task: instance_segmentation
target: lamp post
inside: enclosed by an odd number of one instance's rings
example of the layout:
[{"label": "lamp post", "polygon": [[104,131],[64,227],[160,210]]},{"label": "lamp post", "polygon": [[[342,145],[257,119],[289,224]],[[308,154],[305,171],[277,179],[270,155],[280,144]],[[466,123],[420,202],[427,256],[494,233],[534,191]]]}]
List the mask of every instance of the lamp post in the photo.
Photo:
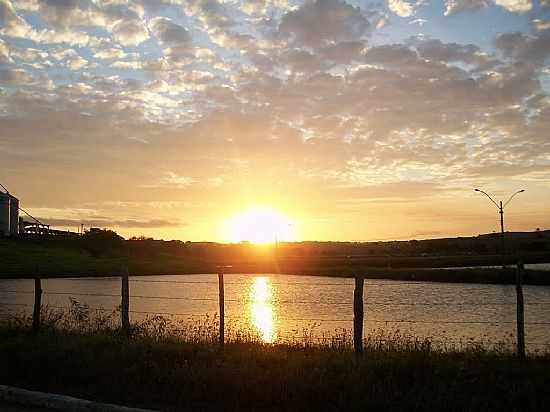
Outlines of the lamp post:
[{"label": "lamp post", "polygon": [[498,203],[488,194],[482,190],[476,188],[475,191],[483,194],[488,197],[491,202],[496,206],[498,210],[500,215],[501,237],[501,250],[503,261],[503,268],[505,268],[504,258],[505,254],[505,242],[504,235],[505,237],[504,224],[504,209],[511,201],[516,195],[525,191],[523,189],[518,191],[511,195],[509,199],[504,203],[501,201]]}]

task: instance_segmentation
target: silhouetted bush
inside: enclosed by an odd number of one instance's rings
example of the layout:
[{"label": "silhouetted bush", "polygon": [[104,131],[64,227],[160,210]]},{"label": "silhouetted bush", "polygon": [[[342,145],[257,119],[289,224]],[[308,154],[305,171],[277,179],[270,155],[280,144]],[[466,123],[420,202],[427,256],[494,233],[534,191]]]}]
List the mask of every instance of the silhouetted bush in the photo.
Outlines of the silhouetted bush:
[{"label": "silhouetted bush", "polygon": [[105,229],[92,228],[82,236],[80,240],[83,248],[95,257],[106,256],[113,256],[122,253],[124,249],[124,238],[119,235],[114,231]]}]

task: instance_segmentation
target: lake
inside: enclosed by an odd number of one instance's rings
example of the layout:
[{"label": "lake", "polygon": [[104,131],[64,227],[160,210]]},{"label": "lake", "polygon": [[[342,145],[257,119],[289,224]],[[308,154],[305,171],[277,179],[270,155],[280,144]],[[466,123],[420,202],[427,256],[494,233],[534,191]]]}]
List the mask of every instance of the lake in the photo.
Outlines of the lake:
[{"label": "lake", "polygon": [[[515,287],[510,285],[463,284],[366,280],[364,292],[365,304],[365,334],[396,333],[430,338],[438,345],[465,345],[473,340],[489,346],[502,342],[511,349],[515,341],[516,300]],[[225,275],[225,318],[228,329],[247,331],[267,343],[303,339],[316,340],[352,331],[354,279],[281,275],[230,275]],[[218,311],[218,279],[216,275],[183,275],[179,276],[130,277],[130,300],[131,320],[139,321],[154,314],[173,314],[176,318],[191,322],[215,316]],[[114,310],[120,303],[120,278],[105,278],[89,279],[42,279],[43,303],[55,307],[67,307],[71,297],[84,304],[107,311]],[[533,352],[550,348],[550,287],[526,285],[524,291],[527,350]],[[34,284],[32,280],[0,280],[0,317],[15,312],[32,312]]]}]

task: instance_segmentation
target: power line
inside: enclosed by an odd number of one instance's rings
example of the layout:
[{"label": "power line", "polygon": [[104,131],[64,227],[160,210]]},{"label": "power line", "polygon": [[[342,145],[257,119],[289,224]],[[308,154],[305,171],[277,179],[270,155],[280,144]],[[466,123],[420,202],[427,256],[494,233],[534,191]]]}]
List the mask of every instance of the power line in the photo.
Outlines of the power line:
[{"label": "power line", "polygon": [[[368,307],[369,305],[382,306],[412,306],[435,307],[443,306],[470,307],[474,308],[477,306],[489,307],[487,306],[500,306],[513,305],[515,302],[466,302],[462,303],[448,302],[390,302],[375,300],[371,300],[367,297],[364,304]],[[353,305],[352,301],[324,301],[278,300],[274,299],[265,303],[278,304],[300,304],[323,305]],[[135,295],[131,295],[130,298],[156,299],[177,300],[190,300],[213,301],[218,301],[218,298],[200,298],[173,296]],[[96,293],[52,291],[44,291],[43,294],[48,295],[88,296],[99,297],[120,297],[120,294],[106,294]],[[0,293],[26,294],[34,294],[34,291],[4,290]],[[527,306],[531,306],[550,305],[550,301],[538,301],[536,302],[528,302],[524,304]],[[254,302],[256,302],[252,299],[245,299],[241,300],[233,299],[225,299],[226,302],[240,302],[244,304]]]},{"label": "power line", "polygon": [[[206,284],[217,285],[218,282],[210,281],[178,281],[156,280],[145,280],[129,279],[129,282],[151,283],[162,283],[183,284]],[[229,284],[226,281],[225,284]]]}]

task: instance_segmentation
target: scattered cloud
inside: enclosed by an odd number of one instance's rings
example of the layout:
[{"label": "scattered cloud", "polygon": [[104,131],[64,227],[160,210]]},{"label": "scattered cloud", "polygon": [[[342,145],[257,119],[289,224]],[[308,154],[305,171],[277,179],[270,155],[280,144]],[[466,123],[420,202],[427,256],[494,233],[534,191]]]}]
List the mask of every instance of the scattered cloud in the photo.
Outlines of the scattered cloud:
[{"label": "scattered cloud", "polygon": [[[298,206],[344,210],[420,201],[423,196],[444,199],[457,188],[506,176],[510,185],[526,181],[548,188],[550,153],[550,104],[549,91],[550,25],[543,13],[548,1],[514,0],[444,0],[444,13],[440,4],[403,0],[373,3],[347,0],[255,0],[248,2],[213,0],[106,1],[86,0],[0,0],[0,160],[3,170],[10,170],[33,202],[69,203],[74,207],[97,200],[137,206],[127,216],[117,209],[111,220],[122,228],[160,228],[168,217],[149,219],[147,202],[189,201],[202,205],[196,215],[209,222],[217,203],[235,203],[243,199],[299,199]],[[111,213],[88,210],[77,215],[38,213],[51,219],[98,222]],[[51,200],[40,189],[50,180],[67,187]],[[486,27],[476,27],[474,15],[482,9]],[[440,37],[441,27],[453,23],[453,28]],[[514,30],[500,25],[504,14]]]},{"label": "scattered cloud", "polygon": [[185,188],[191,185],[197,181],[193,178],[188,176],[179,175],[173,172],[167,172],[158,185],[163,186],[169,186],[179,188]]},{"label": "scattered cloud", "polygon": [[530,11],[533,7],[532,0],[494,0],[496,5],[500,6],[511,12],[518,13],[524,13]]},{"label": "scattered cloud", "polygon": [[317,48],[337,42],[358,40],[371,29],[371,23],[358,7],[353,6],[341,0],[317,0],[304,3],[300,8],[287,12],[282,18],[279,27],[280,35],[299,45]]},{"label": "scattered cloud", "polygon": [[409,17],[414,15],[414,8],[412,4],[406,1],[402,0],[388,0],[388,6],[390,10],[396,14],[401,17]]},{"label": "scattered cloud", "polygon": [[148,31],[142,22],[137,20],[121,20],[113,26],[112,31],[113,37],[116,41],[125,46],[135,46],[140,44],[149,38],[149,34]]},{"label": "scattered cloud", "polygon": [[32,77],[28,73],[21,69],[0,69],[0,85],[8,85],[12,86],[19,85],[23,85],[32,82]]},{"label": "scattered cloud", "polygon": [[180,221],[170,219],[170,220],[159,219],[143,220],[126,219],[124,220],[112,220],[106,217],[98,219],[99,218],[84,218],[80,220],[57,218],[40,217],[39,220],[52,226],[72,227],[74,228],[79,227],[82,223],[85,227],[114,228],[123,228],[142,229],[161,228],[177,226],[185,226],[185,223]]},{"label": "scattered cloud", "polygon": [[165,46],[171,47],[188,46],[191,42],[191,37],[188,31],[183,27],[171,21],[170,19],[161,17],[152,18],[149,24],[151,28],[161,43]]},{"label": "scattered cloud", "polygon": [[446,8],[445,15],[448,16],[469,10],[474,11],[482,8],[486,8],[492,5],[497,5],[513,13],[525,13],[530,11],[533,7],[532,0],[445,0]]}]

